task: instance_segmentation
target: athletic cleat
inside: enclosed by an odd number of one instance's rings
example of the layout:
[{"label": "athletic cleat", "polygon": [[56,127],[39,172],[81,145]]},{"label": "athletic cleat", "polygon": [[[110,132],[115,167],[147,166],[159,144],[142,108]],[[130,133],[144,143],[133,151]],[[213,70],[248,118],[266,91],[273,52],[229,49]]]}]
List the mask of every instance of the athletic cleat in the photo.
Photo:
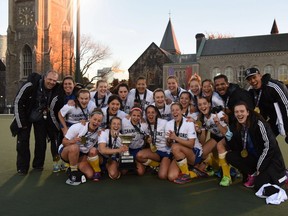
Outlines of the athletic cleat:
[{"label": "athletic cleat", "polygon": [[216,171],[215,170],[214,174],[216,177],[221,178],[222,176],[222,169],[220,169]]},{"label": "athletic cleat", "polygon": [[[198,177],[209,177],[208,173],[206,173],[206,172],[199,169],[195,167],[193,167],[191,171],[193,171],[197,176]],[[192,177],[194,176],[189,175]]]},{"label": "athletic cleat", "polygon": [[250,175],[249,174],[247,180],[244,184],[244,186],[248,188],[253,188],[254,187],[255,177],[256,176]]},{"label": "athletic cleat", "polygon": [[61,161],[60,167],[61,171],[66,171],[69,167],[69,163],[64,163],[66,162]]},{"label": "athletic cleat", "polygon": [[219,185],[222,186],[226,187],[232,184],[232,182],[231,178],[227,176],[223,176],[223,177],[220,182]]},{"label": "athletic cleat", "polygon": [[17,170],[18,175],[21,176],[27,175],[28,171],[23,169],[18,169],[20,170]]},{"label": "athletic cleat", "polygon": [[206,169],[206,172],[208,175],[210,177],[215,175],[215,173],[212,167],[210,166],[209,165]]},{"label": "athletic cleat", "polygon": [[82,172],[78,171],[72,171],[72,173],[71,171],[67,180],[66,179],[66,184],[72,185],[75,186],[80,185],[78,184],[84,183],[86,182],[86,178],[84,174]]},{"label": "athletic cleat", "polygon": [[158,174],[160,167],[158,166],[155,167],[151,166],[150,167],[152,170],[152,174]]},{"label": "athletic cleat", "polygon": [[59,162],[54,162],[53,165],[53,172],[55,172],[53,173],[60,172],[60,167],[58,163]]},{"label": "athletic cleat", "polygon": [[100,180],[101,176],[101,172],[95,172],[93,175],[92,180],[96,182]]},{"label": "athletic cleat", "polygon": [[184,184],[190,182],[191,182],[192,178],[191,179],[190,175],[186,174],[180,174],[178,178],[174,180],[174,183],[179,184]]}]

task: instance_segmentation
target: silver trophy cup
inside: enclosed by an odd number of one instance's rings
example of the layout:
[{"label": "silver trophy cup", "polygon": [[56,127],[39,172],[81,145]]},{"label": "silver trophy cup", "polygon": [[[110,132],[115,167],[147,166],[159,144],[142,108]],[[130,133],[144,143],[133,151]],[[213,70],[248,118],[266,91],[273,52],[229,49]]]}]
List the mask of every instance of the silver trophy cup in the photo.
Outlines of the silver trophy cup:
[{"label": "silver trophy cup", "polygon": [[[134,156],[130,154],[129,150],[120,155],[120,169],[134,169],[135,167],[135,160]],[[136,135],[128,134],[119,134],[119,136],[121,139],[121,143],[127,146],[128,148],[132,141],[135,136]]]}]

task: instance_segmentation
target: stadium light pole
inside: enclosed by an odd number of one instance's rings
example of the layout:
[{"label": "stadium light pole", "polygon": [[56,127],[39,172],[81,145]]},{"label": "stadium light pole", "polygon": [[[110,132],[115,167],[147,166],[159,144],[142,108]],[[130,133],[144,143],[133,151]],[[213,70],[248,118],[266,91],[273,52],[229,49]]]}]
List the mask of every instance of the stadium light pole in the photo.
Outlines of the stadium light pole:
[{"label": "stadium light pole", "polygon": [[76,26],[76,66],[75,77],[75,81],[78,83],[82,83],[82,76],[80,70],[80,0],[77,0],[77,9]]}]

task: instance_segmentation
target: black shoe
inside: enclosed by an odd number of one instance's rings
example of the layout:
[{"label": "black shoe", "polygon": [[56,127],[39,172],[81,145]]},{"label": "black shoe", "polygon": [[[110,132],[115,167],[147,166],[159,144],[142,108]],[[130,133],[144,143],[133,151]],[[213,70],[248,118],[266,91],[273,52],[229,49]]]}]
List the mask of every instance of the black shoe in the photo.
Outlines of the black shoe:
[{"label": "black shoe", "polygon": [[69,175],[68,179],[66,180],[66,184],[67,184],[71,185],[76,186],[82,183],[85,183],[86,182],[86,178],[84,174],[80,171],[71,171],[71,173]]},{"label": "black shoe", "polygon": [[18,170],[17,171],[18,175],[21,176],[27,175],[28,171],[24,169],[20,169]]},{"label": "black shoe", "polygon": [[32,168],[36,171],[40,171],[39,172],[43,171],[43,167],[34,167]]}]

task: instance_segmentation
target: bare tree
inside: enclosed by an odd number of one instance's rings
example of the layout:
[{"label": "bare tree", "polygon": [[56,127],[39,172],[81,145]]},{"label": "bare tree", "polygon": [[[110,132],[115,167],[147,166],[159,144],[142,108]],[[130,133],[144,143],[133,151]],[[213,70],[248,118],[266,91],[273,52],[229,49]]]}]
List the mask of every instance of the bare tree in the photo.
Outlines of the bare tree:
[{"label": "bare tree", "polygon": [[216,33],[207,33],[206,31],[207,38],[210,39],[220,39],[231,38],[234,36],[230,34]]},{"label": "bare tree", "polygon": [[96,42],[88,35],[81,35],[80,54],[81,69],[82,78],[88,72],[92,65],[96,63],[109,58],[112,54],[109,47]]}]

